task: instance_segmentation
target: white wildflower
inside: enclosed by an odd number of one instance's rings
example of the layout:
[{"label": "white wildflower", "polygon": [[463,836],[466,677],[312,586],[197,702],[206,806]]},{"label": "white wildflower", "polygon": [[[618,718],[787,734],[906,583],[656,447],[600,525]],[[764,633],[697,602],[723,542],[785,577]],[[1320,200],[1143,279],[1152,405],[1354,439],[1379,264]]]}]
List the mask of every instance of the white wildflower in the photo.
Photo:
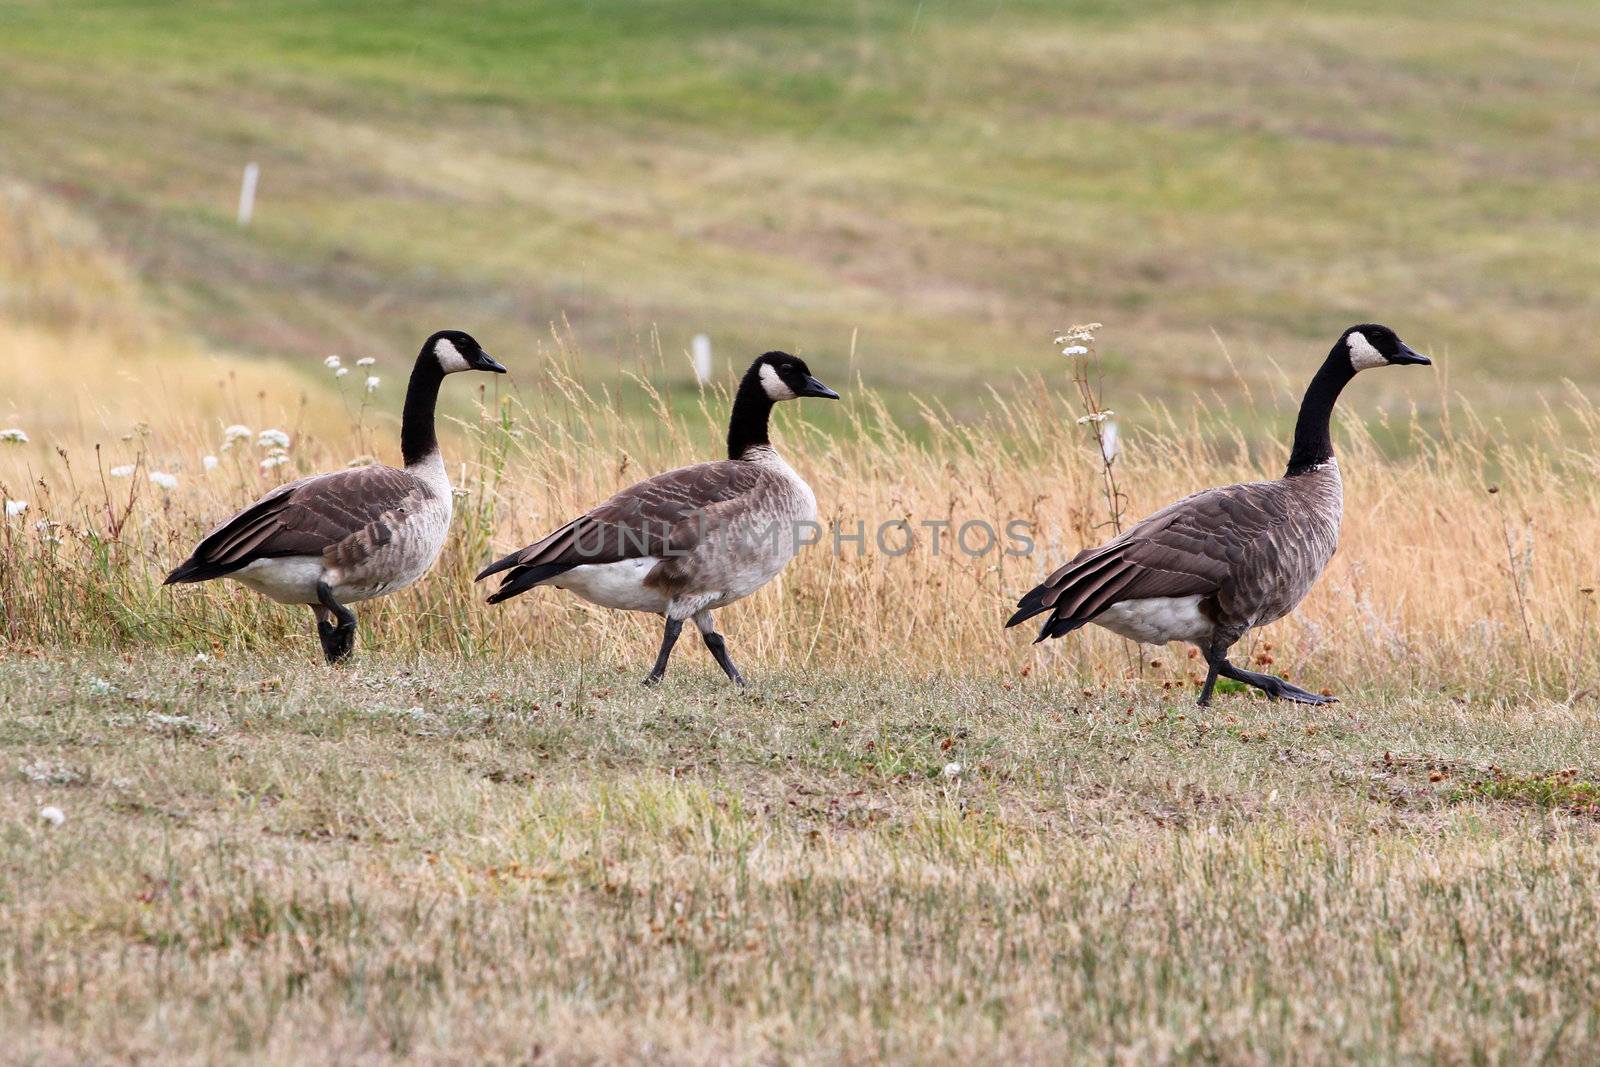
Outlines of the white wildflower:
[{"label": "white wildflower", "polygon": [[1109,421],[1104,424],[1101,430],[1099,443],[1103,459],[1108,464],[1114,462],[1120,450],[1120,443],[1118,426],[1115,421]]},{"label": "white wildflower", "polygon": [[131,465],[120,465],[110,468],[109,473],[112,477],[119,478],[123,478],[130,477],[134,472],[137,466]]},{"label": "white wildflower", "polygon": [[1062,355],[1071,357],[1084,355],[1088,355],[1088,349],[1081,345],[1070,345],[1062,349]]},{"label": "white wildflower", "polygon": [[265,429],[258,434],[256,440],[257,447],[265,449],[288,449],[290,445],[290,438],[288,434],[278,429]]},{"label": "white wildflower", "polygon": [[222,450],[230,450],[236,442],[249,439],[252,435],[252,431],[249,427],[235,423],[225,428]]},{"label": "white wildflower", "polygon": [[374,357],[362,357],[355,362],[358,367],[369,367],[374,365],[376,361]]},{"label": "white wildflower", "polygon": [[149,474],[149,481],[166,491],[174,490],[179,483],[176,475],[166,472],[152,470]]},{"label": "white wildflower", "polygon": [[1093,340],[1095,332],[1103,328],[1103,324],[1096,322],[1084,324],[1076,324],[1070,327],[1063,338],[1058,338],[1058,343],[1075,340],[1089,341]]},{"label": "white wildflower", "polygon": [[1077,424],[1082,425],[1092,423],[1102,423],[1113,416],[1116,412],[1109,410],[1094,412],[1080,417],[1076,420]]},{"label": "white wildflower", "polygon": [[53,828],[63,825],[66,817],[63,811],[58,807],[51,805],[47,805],[39,808],[39,817]]},{"label": "white wildflower", "polygon": [[208,454],[202,457],[202,466],[204,470],[208,472],[218,467],[219,461],[217,456]]},{"label": "white wildflower", "polygon": [[4,509],[6,517],[14,517],[22,515],[28,508],[28,502],[20,500],[15,500],[7,499],[4,503]]},{"label": "white wildflower", "polygon": [[366,391],[370,393],[376,390],[380,383],[380,378],[376,376],[367,376],[365,383]]},{"label": "white wildflower", "polygon": [[272,469],[287,463],[289,456],[280,452],[275,452],[260,460],[260,469],[264,471]]},{"label": "white wildflower", "polygon": [[339,369],[341,365],[341,358],[337,355],[330,355],[324,359],[324,364],[327,368],[335,370]]},{"label": "white wildflower", "polygon": [[945,765],[943,769],[943,776],[947,779],[953,780],[959,778],[963,772],[963,766],[958,762],[950,762]]},{"label": "white wildflower", "polygon": [[198,652],[193,659],[193,664],[197,666],[203,665],[209,662],[210,656],[204,652]]},{"label": "white wildflower", "polygon": [[21,428],[7,428],[0,431],[0,442],[9,443],[26,443],[30,440],[28,436]]},{"label": "white wildflower", "polygon": [[349,374],[349,369],[341,367],[335,371],[335,378],[341,378]]}]

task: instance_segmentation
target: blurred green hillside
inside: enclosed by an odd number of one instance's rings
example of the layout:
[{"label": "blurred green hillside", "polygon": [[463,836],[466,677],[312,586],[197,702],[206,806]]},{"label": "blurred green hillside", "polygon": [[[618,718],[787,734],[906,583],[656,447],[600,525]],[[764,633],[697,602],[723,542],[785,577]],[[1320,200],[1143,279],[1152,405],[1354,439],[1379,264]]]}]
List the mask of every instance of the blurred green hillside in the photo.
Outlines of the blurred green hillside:
[{"label": "blurred green hillside", "polygon": [[[677,368],[694,332],[711,334],[722,370],[772,346],[801,350],[830,381],[850,377],[963,405],[1057,359],[1051,336],[1071,322],[1104,321],[1113,397],[1133,392],[1174,403],[1238,390],[1225,350],[1248,379],[1299,382],[1344,324],[1376,318],[1442,359],[1445,389],[1463,392],[1483,414],[1527,421],[1567,378],[1600,389],[1594,340],[1600,297],[1600,3],[1441,2],[1223,3],[854,2],[316,3],[261,0],[191,4],[9,0],[0,9],[0,169],[89,215],[170,320],[224,351],[309,362],[327,352],[407,352],[436,325],[471,328],[512,364],[567,331],[599,377],[662,354]],[[1438,404],[1438,386],[1400,374],[1364,386],[1364,405]],[[262,165],[256,222],[243,230],[233,220],[242,166]]]}]

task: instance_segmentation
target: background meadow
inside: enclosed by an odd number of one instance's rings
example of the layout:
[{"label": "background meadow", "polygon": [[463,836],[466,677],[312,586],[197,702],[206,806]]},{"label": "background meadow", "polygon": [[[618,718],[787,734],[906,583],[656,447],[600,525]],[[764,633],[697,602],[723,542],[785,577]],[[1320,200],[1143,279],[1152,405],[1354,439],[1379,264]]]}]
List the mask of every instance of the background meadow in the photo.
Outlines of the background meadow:
[{"label": "background meadow", "polygon": [[[1593,862],[1600,784],[1592,743],[1600,701],[1600,363],[1594,361],[1600,13],[1585,3],[992,3],[131,4],[0,5],[0,432],[0,498],[0,970],[0,1033],[23,1062],[961,1062],[996,1053],[1016,1062],[1585,1062],[1600,1034]],[[490,609],[469,580],[480,566],[647,473],[718,454],[736,374],[767,347],[798,351],[846,400],[785,405],[775,435],[834,525],[1027,520],[1039,545],[1031,557],[818,545],[720,623],[753,689],[733,692],[696,641],[682,644],[662,690],[640,691],[658,627],[542,591]],[[1341,552],[1299,613],[1250,639],[1249,660],[1344,699],[1332,709],[1285,708],[1236,691],[1195,710],[1196,659],[1089,631],[1041,647],[999,627],[1015,597],[1082,545],[1198,486],[1278,475],[1303,384],[1344,325],[1386,321],[1438,366],[1361,375],[1343,399],[1336,432],[1348,503]],[[355,667],[323,667],[308,615],[219,584],[164,590],[158,582],[211,524],[278,481],[355,462],[394,461],[402,389],[420,339],[441,325],[470,329],[513,373],[445,385],[445,438],[458,522],[437,570],[414,589],[365,608]],[[1119,426],[1115,504],[1074,374],[1083,373]],[[1064,359],[1055,336],[1100,321],[1089,360]],[[253,221],[234,218],[244,164],[262,168]],[[698,384],[687,352],[697,332],[712,338],[713,377]]]}]

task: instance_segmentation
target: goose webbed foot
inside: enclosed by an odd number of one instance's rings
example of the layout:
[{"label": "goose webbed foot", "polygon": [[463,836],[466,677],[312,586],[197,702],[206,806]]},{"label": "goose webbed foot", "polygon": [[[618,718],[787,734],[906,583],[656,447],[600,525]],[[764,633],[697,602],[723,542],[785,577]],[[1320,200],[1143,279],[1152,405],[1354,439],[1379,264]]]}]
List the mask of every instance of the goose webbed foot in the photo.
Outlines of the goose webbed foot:
[{"label": "goose webbed foot", "polygon": [[1291,702],[1317,706],[1323,706],[1339,703],[1338,698],[1308,691],[1275,676],[1267,675],[1258,675],[1261,681],[1258,685],[1268,696],[1270,700],[1283,699]]},{"label": "goose webbed foot", "polygon": [[342,665],[348,661],[353,653],[355,643],[356,629],[355,625],[334,625],[319,619],[318,630],[326,661],[331,665]]},{"label": "goose webbed foot", "polygon": [[1200,706],[1208,706],[1216,677],[1221,676],[1252,686],[1264,692],[1270,700],[1283,700],[1310,705],[1320,706],[1338,703],[1337,698],[1311,692],[1273,675],[1259,673],[1236,667],[1225,660],[1213,665],[1201,695]]},{"label": "goose webbed foot", "polygon": [[[337,666],[345,664],[350,658],[354,650],[356,635],[356,615],[335,599],[329,586],[324,582],[317,585],[320,606],[316,612],[319,637],[327,663]],[[330,620],[330,614],[337,622]]]}]

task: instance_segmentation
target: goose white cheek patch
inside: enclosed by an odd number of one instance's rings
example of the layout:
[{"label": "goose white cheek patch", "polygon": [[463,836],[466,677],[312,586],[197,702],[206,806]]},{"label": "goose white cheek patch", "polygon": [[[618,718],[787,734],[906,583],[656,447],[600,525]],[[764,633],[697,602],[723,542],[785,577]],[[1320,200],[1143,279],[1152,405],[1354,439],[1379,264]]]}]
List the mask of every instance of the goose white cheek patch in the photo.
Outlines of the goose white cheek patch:
[{"label": "goose white cheek patch", "polygon": [[1358,372],[1364,370],[1386,365],[1387,361],[1359,330],[1348,335],[1347,343],[1350,353],[1351,366]]},{"label": "goose white cheek patch", "polygon": [[771,364],[763,364],[759,373],[763,388],[769,398],[776,401],[796,398],[796,394],[781,378]]},{"label": "goose white cheek patch", "polygon": [[465,358],[451,341],[447,339],[440,339],[435,345],[435,356],[442,370],[447,374],[469,370],[470,366]]}]

